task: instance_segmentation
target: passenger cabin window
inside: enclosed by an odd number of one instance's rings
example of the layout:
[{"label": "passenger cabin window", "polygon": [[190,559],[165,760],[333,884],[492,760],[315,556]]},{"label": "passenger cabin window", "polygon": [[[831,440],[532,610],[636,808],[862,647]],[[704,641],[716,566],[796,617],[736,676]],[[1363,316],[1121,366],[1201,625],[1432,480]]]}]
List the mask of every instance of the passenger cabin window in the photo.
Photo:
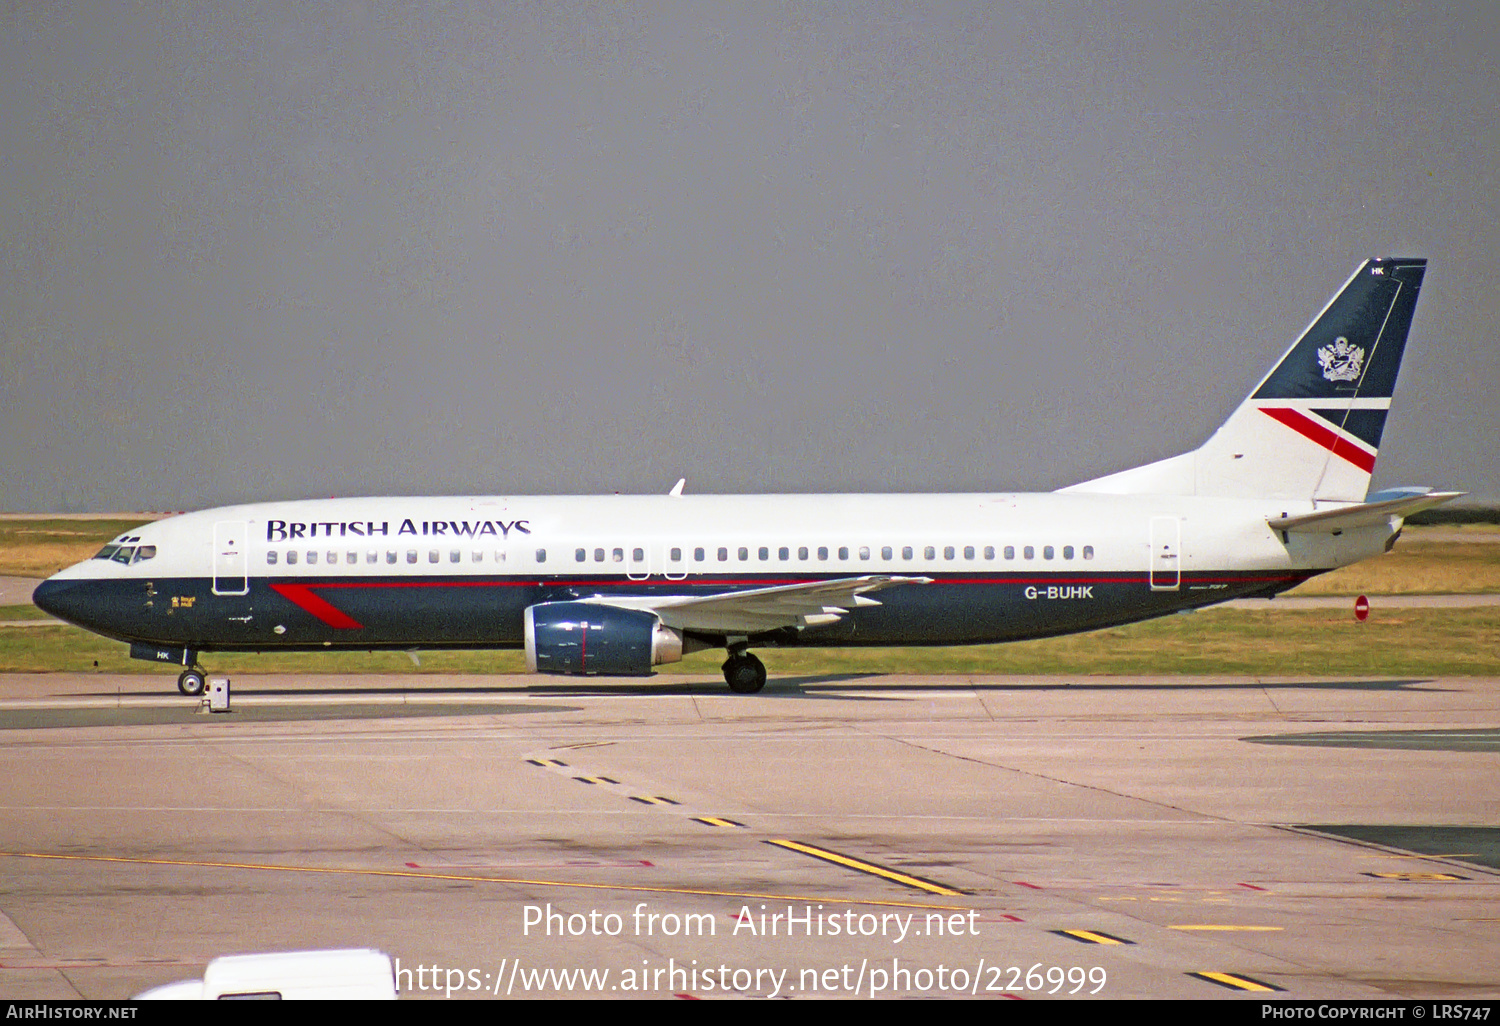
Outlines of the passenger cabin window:
[{"label": "passenger cabin window", "polygon": [[838,560],[847,560],[849,557],[849,551],[847,547],[840,547],[838,550]]},{"label": "passenger cabin window", "polygon": [[952,546],[946,546],[944,549],[944,558],[947,560],[951,560],[955,558],[955,548]]},{"label": "passenger cabin window", "polygon": [[395,564],[397,561],[397,553],[393,550],[386,551],[386,564]]},{"label": "passenger cabin window", "polygon": [[701,547],[696,547],[693,551],[693,559],[697,562],[702,562],[706,560],[706,556],[705,549]]},{"label": "passenger cabin window", "polygon": [[429,550],[428,559],[428,563],[438,563],[440,560],[440,551],[435,549],[433,550]]},{"label": "passenger cabin window", "polygon": [[720,562],[728,561],[728,551],[727,547],[720,547],[717,552],[717,557]]},{"label": "passenger cabin window", "polygon": [[881,550],[881,559],[888,561],[893,559],[893,548],[890,546],[884,546]]},{"label": "passenger cabin window", "polygon": [[298,561],[298,553],[294,550],[288,550],[286,562],[289,565],[295,565]]},{"label": "passenger cabin window", "polygon": [[594,562],[603,562],[605,558],[605,550],[602,548],[596,548],[594,551]]},{"label": "passenger cabin window", "polygon": [[965,546],[963,552],[963,557],[967,560],[973,560],[975,557],[975,548],[972,546]]},{"label": "passenger cabin window", "polygon": [[409,564],[416,564],[418,560],[418,550],[408,550],[406,556],[406,562]]},{"label": "passenger cabin window", "polygon": [[1010,545],[1004,547],[1003,555],[1006,560],[1015,560],[1015,550],[1014,546],[1008,546]]},{"label": "passenger cabin window", "polygon": [[1064,546],[1062,550],[1062,555],[1065,560],[1072,560],[1074,557],[1074,547],[1070,545],[1071,546]]},{"label": "passenger cabin window", "polygon": [[817,548],[817,558],[821,561],[827,561],[829,549],[826,546]]},{"label": "passenger cabin window", "polygon": [[1083,546],[1082,554],[1084,559],[1089,560],[1094,558],[1094,547],[1090,545]]},{"label": "passenger cabin window", "polygon": [[318,561],[316,551],[308,551],[306,554],[306,563],[309,565],[315,565]]},{"label": "passenger cabin window", "polygon": [[809,557],[809,549],[805,546],[798,547],[798,560],[806,561]]},{"label": "passenger cabin window", "polygon": [[868,560],[870,557],[871,551],[868,546],[859,547],[858,555],[861,560]]},{"label": "passenger cabin window", "polygon": [[537,549],[535,553],[536,561],[538,563],[545,563],[547,558],[547,554],[545,549]]},{"label": "passenger cabin window", "polygon": [[984,549],[984,559],[989,560],[994,560],[995,556],[995,548],[992,546],[986,546]]},{"label": "passenger cabin window", "polygon": [[675,547],[670,550],[669,559],[674,563],[682,561],[682,549]]},{"label": "passenger cabin window", "polygon": [[746,561],[749,557],[749,551],[747,547],[739,547],[737,553],[739,561]]},{"label": "passenger cabin window", "polygon": [[269,550],[266,554],[266,563],[269,565],[276,565],[278,561],[278,553],[274,550]]},{"label": "passenger cabin window", "polygon": [[764,561],[769,560],[770,557],[769,552],[769,548],[763,546],[758,549],[758,556],[759,560]]},{"label": "passenger cabin window", "polygon": [[461,560],[461,550],[450,550],[450,563],[459,563]]},{"label": "passenger cabin window", "polygon": [[778,550],[778,558],[782,561],[788,561],[790,558],[790,549],[787,547],[780,547]]},{"label": "passenger cabin window", "polygon": [[366,554],[366,564],[377,564],[379,559],[378,551],[374,550],[368,550]]},{"label": "passenger cabin window", "polygon": [[934,560],[936,557],[936,552],[935,547],[931,546],[924,547],[924,558],[928,560]]},{"label": "passenger cabin window", "polygon": [[640,548],[634,548],[632,551],[632,560],[638,563],[643,562],[645,558],[644,550]]},{"label": "passenger cabin window", "polygon": [[1050,560],[1054,558],[1054,546],[1048,545],[1043,548],[1043,559]]},{"label": "passenger cabin window", "polygon": [[1033,546],[1028,545],[1023,548],[1023,555],[1025,559],[1030,560],[1035,558],[1035,551]]},{"label": "passenger cabin window", "polygon": [[902,549],[902,558],[905,560],[910,560],[914,558],[914,549],[910,546],[904,546]]},{"label": "passenger cabin window", "polygon": [[611,557],[612,561],[618,563],[624,561],[624,550],[621,548],[615,548],[612,550]]},{"label": "passenger cabin window", "polygon": [[579,548],[575,550],[575,557],[576,561],[581,563],[586,561],[587,551],[583,548]]}]

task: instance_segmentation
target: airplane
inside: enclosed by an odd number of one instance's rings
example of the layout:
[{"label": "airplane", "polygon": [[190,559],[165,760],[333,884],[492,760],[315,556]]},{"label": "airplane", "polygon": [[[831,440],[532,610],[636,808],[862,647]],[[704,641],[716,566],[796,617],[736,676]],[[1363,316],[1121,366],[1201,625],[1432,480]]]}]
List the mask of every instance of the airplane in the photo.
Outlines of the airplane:
[{"label": "airplane", "polygon": [[135,528],[37,586],[33,602],[50,614],[129,645],[132,657],[183,666],[177,685],[186,696],[204,692],[204,653],[333,650],[524,649],[527,669],[542,674],[646,676],[694,651],[723,648],[725,682],[737,694],[759,692],[768,671],[751,649],[806,646],[901,646],[994,643],[1096,630],[1241,598],[1274,596],[1322,573],[1390,550],[1408,516],[1462,494],[1409,487],[1367,494],[1426,264],[1425,259],[1391,258],[1364,262],[1217,432],[1196,450],[1048,493],[756,495],[688,495],[679,484],[666,495],[335,498],[240,505],[179,515]]}]

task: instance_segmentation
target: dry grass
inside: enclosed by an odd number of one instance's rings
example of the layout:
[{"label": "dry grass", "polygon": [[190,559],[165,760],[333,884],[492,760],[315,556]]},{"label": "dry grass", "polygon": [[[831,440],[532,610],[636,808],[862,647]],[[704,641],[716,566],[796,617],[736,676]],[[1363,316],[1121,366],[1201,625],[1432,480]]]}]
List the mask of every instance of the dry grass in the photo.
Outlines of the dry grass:
[{"label": "dry grass", "polygon": [[1317,577],[1290,593],[1296,595],[1469,594],[1500,592],[1500,542],[1425,541],[1421,529],[1405,533],[1392,552]]},{"label": "dry grass", "polygon": [[44,578],[65,567],[90,557],[111,539],[143,523],[141,519],[57,520],[0,518],[0,575]]}]

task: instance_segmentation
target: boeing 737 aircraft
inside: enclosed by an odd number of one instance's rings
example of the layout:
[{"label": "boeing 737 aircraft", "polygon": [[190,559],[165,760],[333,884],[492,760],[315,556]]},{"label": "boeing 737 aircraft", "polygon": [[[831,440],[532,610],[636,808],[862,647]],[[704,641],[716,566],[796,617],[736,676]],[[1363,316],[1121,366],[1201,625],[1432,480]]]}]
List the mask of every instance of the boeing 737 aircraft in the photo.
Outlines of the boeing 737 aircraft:
[{"label": "boeing 737 aircraft", "polygon": [[657,496],[353,498],[241,505],[173,517],[137,528],[38,586],[33,601],[49,613],[129,645],[132,657],[185,666],[177,685],[187,695],[203,692],[205,652],[355,649],[524,648],[528,669],[539,673],[640,676],[696,650],[724,648],[726,682],[737,693],[760,691],[767,669],[749,649],[791,646],[944,645],[1000,642],[1099,629],[1247,596],[1273,596],[1313,576],[1390,549],[1408,515],[1460,494],[1409,488],[1366,495],[1426,264],[1422,259],[1386,259],[1362,265],[1252,393],[1204,445],[1182,455],[1045,494],[738,496]]}]

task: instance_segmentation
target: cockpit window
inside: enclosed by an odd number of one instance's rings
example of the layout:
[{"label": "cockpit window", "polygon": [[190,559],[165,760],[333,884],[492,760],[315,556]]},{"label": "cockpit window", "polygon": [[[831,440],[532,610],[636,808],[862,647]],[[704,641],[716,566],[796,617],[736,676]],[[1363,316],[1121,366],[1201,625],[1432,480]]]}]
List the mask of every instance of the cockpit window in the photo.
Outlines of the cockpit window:
[{"label": "cockpit window", "polygon": [[153,545],[134,546],[112,543],[103,547],[93,558],[111,560],[127,565],[132,563],[154,558],[157,553],[157,546]]}]

